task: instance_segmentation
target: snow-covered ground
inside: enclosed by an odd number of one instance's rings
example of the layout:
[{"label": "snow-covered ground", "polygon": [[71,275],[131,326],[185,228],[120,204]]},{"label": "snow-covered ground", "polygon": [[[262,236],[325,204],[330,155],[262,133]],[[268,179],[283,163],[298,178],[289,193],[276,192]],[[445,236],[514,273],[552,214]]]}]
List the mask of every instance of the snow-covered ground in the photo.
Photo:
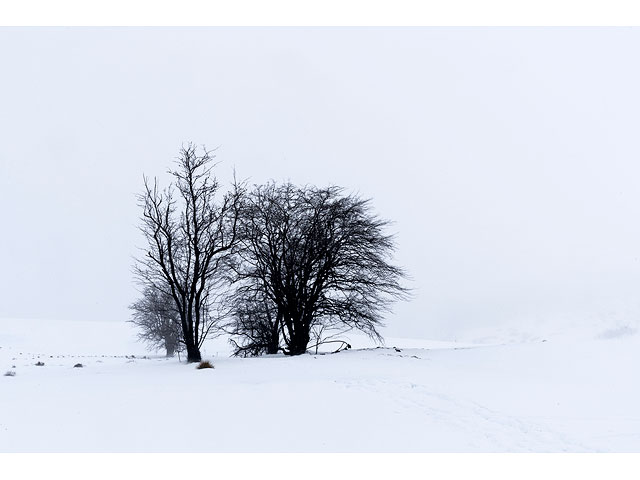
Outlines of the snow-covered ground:
[{"label": "snow-covered ground", "polygon": [[228,357],[228,346],[223,338],[208,343],[205,356],[213,361],[215,369],[204,370],[145,351],[129,324],[85,321],[0,320],[0,375],[12,370],[16,376],[0,376],[0,452],[162,452],[166,451],[209,452],[349,452],[372,451],[430,452],[573,452],[593,451],[640,452],[640,387],[637,374],[640,363],[640,336],[632,329],[621,328],[598,334],[566,334],[529,342],[486,345],[388,339],[386,348],[369,348],[361,338],[353,337],[353,349],[335,354],[241,359]]}]

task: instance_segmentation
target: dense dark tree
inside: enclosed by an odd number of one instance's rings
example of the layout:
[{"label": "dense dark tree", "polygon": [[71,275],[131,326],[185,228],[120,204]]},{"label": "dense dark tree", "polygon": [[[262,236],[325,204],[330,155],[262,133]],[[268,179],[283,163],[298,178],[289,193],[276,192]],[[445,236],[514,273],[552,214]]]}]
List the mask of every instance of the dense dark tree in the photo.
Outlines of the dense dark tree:
[{"label": "dense dark tree", "polygon": [[207,336],[217,325],[219,317],[215,307],[225,281],[225,270],[236,245],[240,203],[242,188],[234,181],[231,191],[221,196],[219,183],[212,172],[214,155],[205,149],[199,155],[195,146],[190,144],[181,149],[175,169],[169,171],[174,180],[168,189],[160,190],[157,181],[144,178],[144,191],[138,198],[143,211],[141,230],[147,242],[144,256],[138,260],[135,269],[136,276],[140,282],[166,294],[172,298],[180,320],[182,338],[189,362],[201,361],[200,349]]},{"label": "dense dark tree", "polygon": [[[256,187],[242,202],[242,214],[238,232],[241,244],[235,264],[236,288],[234,296],[236,333],[241,339],[240,346],[248,353],[267,337],[255,333],[267,330],[271,346],[277,340],[280,349],[286,354],[297,355],[306,351],[314,332],[351,329],[358,329],[380,340],[378,328],[382,325],[382,314],[394,300],[407,297],[407,291],[400,283],[404,275],[403,269],[391,264],[391,256],[394,250],[393,237],[383,232],[389,223],[372,214],[370,201],[348,194],[338,187],[319,188],[311,187],[299,188],[289,183],[280,186],[271,183]],[[316,337],[316,344],[323,340]]]},{"label": "dense dark tree", "polygon": [[234,355],[243,357],[277,353],[280,349],[279,338],[279,327],[277,311],[274,304],[258,291],[251,292],[247,289],[240,289],[233,298],[232,321],[227,331],[232,337],[230,341],[234,349]]},{"label": "dense dark tree", "polygon": [[181,324],[179,315],[175,308],[174,299],[168,294],[148,286],[143,292],[141,297],[129,307],[132,311],[132,317],[131,322],[139,328],[139,339],[158,349],[162,348],[166,350],[167,357],[171,357],[182,348],[181,339]]}]

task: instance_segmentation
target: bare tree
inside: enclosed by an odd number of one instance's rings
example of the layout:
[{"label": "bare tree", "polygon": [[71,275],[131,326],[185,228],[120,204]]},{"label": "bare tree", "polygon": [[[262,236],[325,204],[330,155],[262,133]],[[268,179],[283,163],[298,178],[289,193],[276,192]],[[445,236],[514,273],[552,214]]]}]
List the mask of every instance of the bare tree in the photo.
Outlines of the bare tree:
[{"label": "bare tree", "polygon": [[[378,329],[382,324],[382,312],[388,309],[394,300],[408,297],[408,291],[400,283],[405,276],[403,269],[391,264],[391,257],[395,247],[393,237],[383,232],[390,222],[380,219],[371,212],[370,202],[353,195],[345,195],[342,189],[337,187],[320,188],[310,187],[299,188],[289,183],[279,186],[272,183],[254,188],[243,203],[241,224],[239,231],[242,246],[236,266],[236,305],[247,306],[247,299],[260,298],[269,308],[252,310],[253,317],[235,314],[236,322],[267,325],[278,332],[282,351],[291,355],[305,353],[314,331],[317,337],[327,331],[358,329],[381,341]],[[245,346],[253,344],[250,336],[245,335]],[[322,338],[315,338],[316,345],[322,342]]]},{"label": "bare tree", "polygon": [[234,181],[230,192],[220,196],[220,185],[212,172],[214,155],[205,149],[199,155],[195,146],[190,144],[180,150],[175,169],[168,172],[173,176],[173,183],[166,189],[160,191],[157,180],[144,179],[144,191],[138,198],[143,211],[141,230],[148,242],[144,257],[138,259],[135,268],[136,276],[142,284],[150,286],[172,297],[180,319],[182,338],[189,362],[201,361],[200,349],[207,336],[217,325],[219,313],[215,308],[225,282],[225,270],[236,245],[240,202],[243,188]]},{"label": "bare tree", "polygon": [[167,357],[173,357],[175,352],[182,350],[181,337],[181,326],[179,314],[176,310],[173,298],[167,294],[148,286],[143,292],[142,297],[129,307],[133,311],[131,322],[139,328],[138,338],[157,349],[165,348]]}]

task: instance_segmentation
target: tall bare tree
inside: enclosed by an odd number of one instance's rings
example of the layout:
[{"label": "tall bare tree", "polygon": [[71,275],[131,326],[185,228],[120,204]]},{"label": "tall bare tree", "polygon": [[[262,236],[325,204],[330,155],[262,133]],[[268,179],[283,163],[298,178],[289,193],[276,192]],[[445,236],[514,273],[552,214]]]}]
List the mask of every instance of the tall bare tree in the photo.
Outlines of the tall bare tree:
[{"label": "tall bare tree", "polygon": [[200,348],[209,333],[216,327],[219,316],[216,306],[225,280],[225,270],[237,244],[237,230],[242,187],[234,180],[231,190],[221,195],[219,182],[212,173],[214,154],[203,147],[201,154],[193,144],[182,147],[174,169],[169,171],[174,180],[168,188],[160,190],[157,179],[151,181],[144,176],[144,191],[139,197],[139,203],[143,210],[141,230],[147,242],[144,256],[136,262],[135,272],[139,281],[169,295],[173,300],[180,319],[183,340],[189,362],[201,361]]},{"label": "tall bare tree", "polygon": [[[395,300],[408,297],[408,290],[400,284],[405,275],[404,271],[390,262],[395,246],[393,237],[384,231],[390,223],[371,213],[371,202],[354,195],[346,195],[340,187],[319,188],[311,187],[300,188],[288,183],[280,186],[271,183],[255,188],[244,200],[239,234],[242,246],[235,267],[237,285],[235,297],[237,307],[251,307],[255,302],[249,299],[260,299],[268,308],[250,308],[255,324],[260,323],[278,332],[280,348],[287,354],[296,355],[306,351],[313,332],[358,329],[380,340],[378,329],[382,324],[382,314]],[[236,325],[251,323],[251,316],[236,315]],[[245,334],[243,346],[247,348],[254,341]]]}]

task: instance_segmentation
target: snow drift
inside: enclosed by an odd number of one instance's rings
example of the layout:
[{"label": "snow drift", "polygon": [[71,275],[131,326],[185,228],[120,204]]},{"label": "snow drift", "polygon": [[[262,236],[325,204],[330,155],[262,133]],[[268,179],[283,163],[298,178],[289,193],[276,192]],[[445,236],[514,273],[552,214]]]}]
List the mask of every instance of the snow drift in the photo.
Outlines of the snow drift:
[{"label": "snow drift", "polygon": [[584,335],[567,335],[520,343],[484,345],[389,339],[385,348],[376,348],[358,336],[351,339],[354,349],[334,354],[292,357],[229,358],[226,339],[211,340],[204,351],[216,368],[203,370],[148,352],[135,341],[135,333],[127,323],[30,320],[0,320],[0,373],[15,372],[15,376],[0,377],[0,452],[553,452],[640,452],[640,388],[636,379],[640,356],[640,338],[631,327]]}]

